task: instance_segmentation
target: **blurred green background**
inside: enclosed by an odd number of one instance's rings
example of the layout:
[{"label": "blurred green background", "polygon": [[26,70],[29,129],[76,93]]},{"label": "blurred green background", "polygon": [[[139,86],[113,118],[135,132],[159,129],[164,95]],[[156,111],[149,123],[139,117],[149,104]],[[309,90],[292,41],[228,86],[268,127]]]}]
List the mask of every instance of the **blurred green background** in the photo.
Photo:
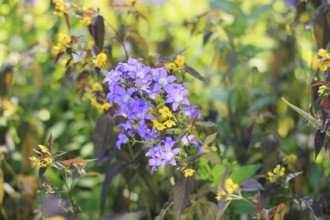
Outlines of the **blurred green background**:
[{"label": "blurred green background", "polygon": [[[127,59],[125,52],[135,58],[143,57],[145,64],[154,64],[156,58],[170,56],[175,52],[185,48],[186,63],[192,66],[208,80],[206,84],[188,75],[191,104],[200,106],[205,119],[217,124],[218,139],[217,146],[219,150],[216,155],[222,163],[229,161],[238,167],[250,164],[263,164],[263,170],[273,168],[266,162],[273,158],[272,152],[278,151],[279,157],[292,153],[298,156],[296,167],[305,173],[294,181],[295,192],[302,195],[309,195],[321,201],[325,213],[329,213],[329,182],[330,160],[323,151],[314,161],[314,130],[303,123],[303,119],[281,101],[281,96],[308,112],[311,101],[311,83],[317,72],[317,48],[313,33],[313,17],[317,11],[313,1],[300,3],[296,7],[289,3],[298,1],[266,0],[245,1],[241,0],[179,0],[141,0],[134,3],[121,0],[99,0],[84,1],[71,1],[86,9],[91,8],[98,10],[105,20],[105,45],[111,45],[112,57],[109,67]],[[88,99],[77,92],[78,70],[73,70],[69,78],[65,79],[65,59],[60,59],[56,64],[52,47],[56,44],[58,33],[66,33],[72,36],[81,36],[80,40],[88,42],[91,38],[86,27],[80,24],[78,19],[70,15],[71,28],[69,32],[64,19],[53,14],[54,8],[50,0],[0,0],[0,163],[0,195],[1,219],[40,219],[41,197],[37,194],[38,184],[37,171],[31,167],[30,156],[34,155],[33,148],[46,142],[52,132],[54,149],[68,152],[65,158],[94,158],[93,133],[101,113],[91,105]],[[86,169],[92,173],[77,181],[73,195],[83,211],[82,218],[97,219],[99,215],[100,198],[106,167],[95,167],[91,162]],[[122,208],[135,209],[146,206],[140,201],[133,201],[121,206],[114,204],[124,202],[121,197],[126,188],[123,176],[119,175],[113,179],[107,198],[106,214],[120,212]],[[55,170],[48,169],[47,176],[60,189],[62,182]],[[234,218],[240,213],[233,208],[228,215]],[[161,179],[167,175],[161,172],[155,176]],[[99,74],[92,79],[101,80],[103,75]],[[160,212],[161,204],[153,209]],[[143,190],[137,187],[135,193]]]}]

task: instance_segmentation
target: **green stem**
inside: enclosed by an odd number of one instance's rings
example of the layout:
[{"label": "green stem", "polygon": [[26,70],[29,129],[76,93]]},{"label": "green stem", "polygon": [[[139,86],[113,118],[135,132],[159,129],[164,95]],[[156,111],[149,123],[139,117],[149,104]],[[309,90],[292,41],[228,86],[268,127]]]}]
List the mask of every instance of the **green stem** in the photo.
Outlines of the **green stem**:
[{"label": "green stem", "polygon": [[71,205],[75,214],[78,214],[79,213],[79,209],[78,208],[74,202],[71,191],[71,186],[70,188],[66,180],[64,175],[62,174],[63,181],[65,186],[67,189],[68,194]]}]

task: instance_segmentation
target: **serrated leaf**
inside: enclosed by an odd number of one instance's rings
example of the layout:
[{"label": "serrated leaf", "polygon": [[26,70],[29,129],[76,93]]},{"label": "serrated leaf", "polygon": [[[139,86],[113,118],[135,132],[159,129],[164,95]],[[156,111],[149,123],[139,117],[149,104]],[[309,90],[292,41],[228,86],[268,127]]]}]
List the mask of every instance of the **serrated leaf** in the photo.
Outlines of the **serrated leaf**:
[{"label": "serrated leaf", "polygon": [[285,181],[288,182],[292,179],[299,175],[303,173],[301,170],[300,172],[292,173],[291,173],[287,175],[286,176]]},{"label": "serrated leaf", "polygon": [[314,144],[315,158],[316,158],[321,150],[325,139],[326,133],[321,130],[317,130],[317,131],[314,138]]},{"label": "serrated leaf", "polygon": [[100,206],[100,214],[101,216],[104,212],[105,205],[106,203],[106,199],[109,189],[111,183],[113,179],[118,173],[121,167],[121,165],[120,161],[118,161],[116,162],[110,166],[110,168],[106,171],[105,176],[104,182],[103,182],[102,186]]},{"label": "serrated leaf", "polygon": [[255,191],[263,189],[262,185],[257,181],[253,179],[250,179],[245,181],[240,185],[240,189],[243,191],[249,192],[250,191]]},{"label": "serrated leaf", "polygon": [[176,219],[180,219],[179,218],[183,210],[185,209],[189,202],[189,197],[192,191],[194,183],[194,178],[192,177],[184,177],[184,174],[180,172],[178,175],[178,178],[174,187],[174,208],[176,211]]},{"label": "serrated leaf", "polygon": [[207,83],[207,81],[200,73],[190,66],[188,65],[184,65],[184,68],[185,72],[186,72],[193,76],[201,81],[205,83]]},{"label": "serrated leaf", "polygon": [[217,136],[217,133],[212,133],[214,134],[209,135],[205,138],[204,145],[207,145],[213,143]]},{"label": "serrated leaf", "polygon": [[297,112],[307,120],[311,125],[313,127],[317,129],[319,129],[323,130],[322,122],[319,120],[315,118],[306,112],[299,108],[289,102],[284,98],[282,96],[282,100],[290,107]]}]

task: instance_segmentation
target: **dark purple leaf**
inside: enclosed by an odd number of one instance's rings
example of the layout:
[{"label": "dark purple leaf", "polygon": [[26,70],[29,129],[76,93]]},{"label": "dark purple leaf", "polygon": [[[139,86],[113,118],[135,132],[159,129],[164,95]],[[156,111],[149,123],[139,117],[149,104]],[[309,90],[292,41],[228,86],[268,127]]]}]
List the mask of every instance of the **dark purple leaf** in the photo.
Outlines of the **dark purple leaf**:
[{"label": "dark purple leaf", "polygon": [[42,152],[40,148],[33,148],[33,151],[40,155],[42,155]]},{"label": "dark purple leaf", "polygon": [[97,53],[101,52],[103,48],[104,42],[105,31],[104,20],[102,16],[98,15],[92,19],[92,23],[88,28],[90,33],[93,37],[95,42],[95,44],[98,50],[97,49]]},{"label": "dark purple leaf", "polygon": [[172,62],[172,60],[166,57],[161,57],[157,59],[156,58],[156,62],[164,62],[165,63]]},{"label": "dark purple leaf", "polygon": [[261,197],[262,200],[264,200],[273,192],[279,188],[280,188],[281,185],[277,184],[272,184],[269,188],[262,192]]},{"label": "dark purple leaf", "polygon": [[172,58],[175,60],[177,56],[181,54],[189,48],[185,48],[185,49],[180,50],[176,52],[172,55]]},{"label": "dark purple leaf", "polygon": [[62,52],[61,52],[57,54],[55,58],[55,61],[54,62],[56,63],[64,53]]},{"label": "dark purple leaf", "polygon": [[220,184],[218,186],[218,190],[224,189],[225,191],[226,189],[225,185],[228,175],[229,175],[229,171],[230,170],[226,169],[222,176]]},{"label": "dark purple leaf", "polygon": [[113,119],[110,114],[104,113],[98,120],[93,134],[94,154],[95,158],[96,158],[100,159],[95,163],[100,164],[102,164],[107,161],[106,152],[110,149],[108,149],[112,138],[114,138],[112,134],[114,123]]},{"label": "dark purple leaf", "polygon": [[302,170],[301,172],[291,173],[287,175],[286,174],[286,178],[285,181],[288,182],[292,179],[299,175],[303,173]]},{"label": "dark purple leaf", "polygon": [[48,147],[51,152],[52,149],[52,133],[50,133],[48,140]]},{"label": "dark purple leaf", "polygon": [[187,160],[188,163],[194,161],[198,159],[204,155],[206,154],[204,153],[199,153],[201,154],[194,155],[189,157]]},{"label": "dark purple leaf", "polygon": [[208,42],[210,38],[213,34],[213,32],[210,32],[210,31],[206,33],[203,37],[203,46],[205,46],[207,42]]},{"label": "dark purple leaf", "polygon": [[307,205],[313,212],[314,215],[317,220],[321,220],[321,219],[323,220],[324,218],[321,204],[318,202],[314,200],[309,196],[304,197],[303,199]]},{"label": "dark purple leaf", "polygon": [[240,185],[240,189],[243,191],[255,191],[263,189],[262,185],[260,183],[253,179],[250,179],[245,181]]},{"label": "dark purple leaf", "polygon": [[105,179],[102,186],[100,208],[100,215],[102,215],[103,214],[106,202],[106,198],[109,190],[110,185],[113,179],[118,173],[121,167],[121,163],[122,162],[118,161],[111,165],[111,166],[107,171],[105,174]]},{"label": "dark purple leaf", "polygon": [[189,197],[193,189],[194,182],[194,178],[192,177],[184,177],[184,175],[181,171],[178,176],[178,178],[174,187],[174,208],[176,211],[176,219],[179,219],[181,213],[189,203]]},{"label": "dark purple leaf", "polygon": [[67,153],[68,152],[62,151],[58,151],[54,153],[53,156],[56,157],[61,156]]},{"label": "dark purple leaf", "polygon": [[189,65],[185,65],[184,68],[185,72],[189,73],[190,74],[201,81],[205,83],[207,83],[207,81],[200,73],[190,66]]},{"label": "dark purple leaf", "polygon": [[323,144],[325,139],[325,132],[319,129],[319,131],[318,129],[315,135],[314,142],[315,158],[316,158],[321,150]]},{"label": "dark purple leaf", "polygon": [[44,175],[47,169],[47,167],[41,167],[39,170],[39,179],[42,183],[44,179]]}]

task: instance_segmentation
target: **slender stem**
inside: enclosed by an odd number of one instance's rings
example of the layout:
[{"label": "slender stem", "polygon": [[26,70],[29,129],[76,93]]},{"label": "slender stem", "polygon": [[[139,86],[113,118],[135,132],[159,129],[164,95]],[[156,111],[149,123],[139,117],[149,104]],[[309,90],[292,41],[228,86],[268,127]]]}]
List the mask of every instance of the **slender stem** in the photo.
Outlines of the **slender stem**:
[{"label": "slender stem", "polygon": [[79,211],[75,203],[74,202],[71,191],[71,186],[70,188],[66,180],[64,175],[62,173],[62,176],[64,184],[67,189],[68,194],[70,202],[72,206],[74,213],[77,214],[79,213]]}]

